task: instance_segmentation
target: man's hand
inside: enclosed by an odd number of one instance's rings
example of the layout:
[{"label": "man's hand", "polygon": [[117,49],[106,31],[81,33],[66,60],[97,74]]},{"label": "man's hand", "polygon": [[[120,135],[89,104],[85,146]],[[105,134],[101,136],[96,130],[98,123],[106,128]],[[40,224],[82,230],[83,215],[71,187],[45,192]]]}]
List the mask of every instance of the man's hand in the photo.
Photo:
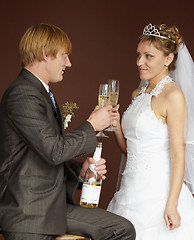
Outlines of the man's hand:
[{"label": "man's hand", "polygon": [[91,163],[95,164],[95,166],[94,170],[96,170],[99,176],[100,175],[102,179],[103,180],[107,179],[106,178],[105,174],[107,173],[106,166],[105,162],[106,164],[106,162],[104,158],[101,158],[98,162],[97,160],[96,164],[95,161],[93,158],[89,157],[87,158],[86,159],[84,163],[83,162],[82,168],[80,172],[80,176],[83,177],[84,177],[87,170],[90,164]]},{"label": "man's hand", "polygon": [[96,106],[94,110],[91,114],[87,120],[88,121],[91,123],[95,131],[100,131],[108,127],[109,127],[112,122],[112,109],[113,109],[112,105],[108,105],[102,108],[101,108],[98,106]]}]

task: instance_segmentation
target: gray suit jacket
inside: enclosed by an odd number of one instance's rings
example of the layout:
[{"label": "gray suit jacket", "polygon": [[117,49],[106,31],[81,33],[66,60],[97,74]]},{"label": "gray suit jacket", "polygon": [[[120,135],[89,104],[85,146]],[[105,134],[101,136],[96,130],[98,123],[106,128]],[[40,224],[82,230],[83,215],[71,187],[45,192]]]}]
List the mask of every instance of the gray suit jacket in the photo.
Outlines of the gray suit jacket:
[{"label": "gray suit jacket", "polygon": [[18,232],[27,232],[59,235],[65,233],[66,229],[66,201],[74,204],[73,199],[73,194],[78,184],[78,176],[81,166],[79,163],[71,159],[93,152],[97,142],[94,130],[89,122],[85,122],[71,133],[63,134],[63,123],[59,109],[55,111],[50,98],[44,87],[38,79],[28,71],[23,69],[17,79],[12,83],[3,96],[0,107],[0,208],[0,226],[3,231]]}]

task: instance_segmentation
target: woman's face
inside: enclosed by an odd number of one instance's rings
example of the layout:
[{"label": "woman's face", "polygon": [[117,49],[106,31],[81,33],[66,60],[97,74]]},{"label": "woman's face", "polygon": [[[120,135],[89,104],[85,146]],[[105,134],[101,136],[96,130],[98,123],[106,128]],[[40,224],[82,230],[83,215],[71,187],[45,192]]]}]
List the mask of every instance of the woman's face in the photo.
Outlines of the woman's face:
[{"label": "woman's face", "polygon": [[137,59],[136,63],[138,67],[140,78],[142,80],[160,80],[168,74],[168,70],[165,67],[169,65],[168,60],[168,56],[165,56],[164,53],[155,47],[154,44],[148,41],[144,41],[139,43],[137,49]]}]

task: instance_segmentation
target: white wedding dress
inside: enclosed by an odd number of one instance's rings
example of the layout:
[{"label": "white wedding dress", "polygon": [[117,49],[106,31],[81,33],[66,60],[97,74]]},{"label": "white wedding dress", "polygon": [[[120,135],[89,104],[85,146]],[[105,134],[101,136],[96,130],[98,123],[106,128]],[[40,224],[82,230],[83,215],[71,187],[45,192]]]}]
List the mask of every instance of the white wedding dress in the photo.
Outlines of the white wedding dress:
[{"label": "white wedding dress", "polygon": [[133,224],[136,230],[137,235],[136,240],[194,240],[194,200],[191,193],[185,184],[183,184],[179,199],[178,210],[181,217],[181,226],[173,230],[169,230],[166,226],[163,216],[169,192],[170,184],[170,152],[168,126],[158,119],[151,108],[151,100],[152,96],[157,97],[162,91],[164,85],[173,81],[168,75],[159,82],[155,88],[149,94],[145,92],[147,85],[142,87],[140,95],[135,98],[123,115],[122,122],[122,127],[124,135],[127,141],[127,160],[125,169],[121,181],[120,190],[116,192],[107,209],[109,211],[122,216],[130,220]]}]

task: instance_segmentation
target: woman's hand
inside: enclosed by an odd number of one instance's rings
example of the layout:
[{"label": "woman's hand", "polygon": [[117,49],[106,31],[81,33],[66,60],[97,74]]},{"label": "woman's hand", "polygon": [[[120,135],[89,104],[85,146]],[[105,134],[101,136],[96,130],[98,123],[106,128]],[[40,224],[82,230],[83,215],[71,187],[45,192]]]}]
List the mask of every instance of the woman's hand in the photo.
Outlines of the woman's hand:
[{"label": "woman's hand", "polygon": [[113,121],[112,123],[113,127],[119,130],[121,129],[120,120],[120,113],[118,111],[119,107],[119,103],[115,108],[112,109],[112,113]]},{"label": "woman's hand", "polygon": [[181,224],[181,218],[178,211],[176,207],[172,206],[171,206],[167,204],[164,212],[164,217],[167,228],[170,228],[168,229],[172,230],[179,227]]}]

